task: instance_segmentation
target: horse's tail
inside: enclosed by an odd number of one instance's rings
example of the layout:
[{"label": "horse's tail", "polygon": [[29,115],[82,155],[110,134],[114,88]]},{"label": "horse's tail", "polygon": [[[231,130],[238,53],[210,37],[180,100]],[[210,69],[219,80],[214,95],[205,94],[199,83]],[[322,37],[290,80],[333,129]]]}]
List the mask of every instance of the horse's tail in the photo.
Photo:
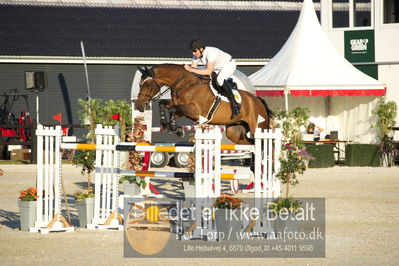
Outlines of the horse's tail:
[{"label": "horse's tail", "polygon": [[270,108],[268,106],[265,100],[260,97],[257,97],[262,103],[263,104],[268,116],[270,117],[268,118],[272,118],[274,115],[274,114]]}]

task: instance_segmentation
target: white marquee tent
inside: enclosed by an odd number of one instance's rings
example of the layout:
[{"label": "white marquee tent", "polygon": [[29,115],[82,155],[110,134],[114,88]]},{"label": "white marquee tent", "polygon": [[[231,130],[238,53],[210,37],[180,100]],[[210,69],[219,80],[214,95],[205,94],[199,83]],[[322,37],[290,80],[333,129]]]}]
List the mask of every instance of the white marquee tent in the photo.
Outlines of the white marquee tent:
[{"label": "white marquee tent", "polygon": [[311,120],[328,131],[339,130],[339,139],[348,139],[358,142],[369,143],[374,141],[373,133],[370,129],[371,119],[371,112],[377,102],[376,98],[386,94],[386,85],[358,70],[340,54],[329,41],[318,20],[313,4],[311,0],[305,0],[297,23],[292,33],[282,48],[271,60],[267,65],[249,77],[255,88],[257,96],[266,97],[282,96],[277,98],[270,98],[266,99],[271,108],[284,108],[288,110],[288,100],[290,109],[298,106],[309,107],[311,111]]}]

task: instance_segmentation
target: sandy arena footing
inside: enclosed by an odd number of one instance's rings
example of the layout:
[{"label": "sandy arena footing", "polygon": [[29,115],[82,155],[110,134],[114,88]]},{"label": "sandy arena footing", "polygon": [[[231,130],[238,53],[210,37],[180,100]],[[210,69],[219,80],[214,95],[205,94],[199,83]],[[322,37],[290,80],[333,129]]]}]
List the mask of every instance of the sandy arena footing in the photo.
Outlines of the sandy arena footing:
[{"label": "sandy arena footing", "polygon": [[[288,259],[284,258],[224,259],[190,259],[190,265],[219,264],[237,265],[294,264],[309,264],[318,265],[322,264],[345,265],[359,264],[372,265],[393,265],[399,262],[399,167],[387,168],[355,167],[338,167],[318,169],[309,169],[299,179],[300,183],[293,191],[294,197],[321,197],[326,199],[326,257],[313,259],[305,258]],[[20,265],[24,264],[45,265],[55,264],[82,265],[96,264],[103,265],[143,265],[187,265],[187,258],[177,259],[123,259],[123,231],[117,231],[77,229],[74,233],[51,233],[47,235],[19,231],[19,211],[17,202],[19,191],[35,184],[36,165],[0,165],[5,172],[0,178],[0,194],[3,198],[0,202],[0,260],[2,265]],[[70,203],[72,223],[77,226],[77,213],[71,196],[76,190],[85,188],[86,180],[80,173],[80,169],[70,165],[64,165],[62,170],[66,192]],[[181,181],[175,179],[153,179],[154,183],[159,191],[170,197],[182,197]],[[177,170],[169,167],[162,170]]]}]

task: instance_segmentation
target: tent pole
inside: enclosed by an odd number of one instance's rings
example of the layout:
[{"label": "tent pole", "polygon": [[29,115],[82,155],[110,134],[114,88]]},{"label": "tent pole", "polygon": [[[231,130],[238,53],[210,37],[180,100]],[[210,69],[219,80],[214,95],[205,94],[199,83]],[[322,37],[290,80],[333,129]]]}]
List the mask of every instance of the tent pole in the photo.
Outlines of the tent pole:
[{"label": "tent pole", "polygon": [[287,113],[288,111],[288,90],[286,87],[284,91],[285,103],[285,109]]}]

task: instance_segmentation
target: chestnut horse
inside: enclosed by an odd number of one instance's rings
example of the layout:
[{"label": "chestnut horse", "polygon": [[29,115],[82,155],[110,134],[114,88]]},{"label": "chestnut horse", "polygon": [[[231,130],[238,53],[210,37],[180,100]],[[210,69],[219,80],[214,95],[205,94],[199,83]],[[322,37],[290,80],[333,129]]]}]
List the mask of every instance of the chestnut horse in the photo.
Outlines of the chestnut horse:
[{"label": "chestnut horse", "polygon": [[[171,100],[161,100],[159,103],[160,107],[161,123],[163,127],[166,127],[172,131],[176,131],[177,129],[175,117],[185,116],[194,121],[199,122],[200,116],[207,117],[209,111],[216,97],[212,92],[210,88],[210,78],[207,76],[200,76],[185,70],[182,65],[170,64],[162,64],[149,69],[139,69],[142,74],[140,85],[140,90],[136,104],[139,111],[143,112],[146,104],[150,102],[155,96],[160,93],[161,87],[165,86],[169,87],[171,94]],[[226,136],[233,142],[237,144],[252,144],[254,139],[246,133],[250,132],[253,135],[257,127],[264,129],[269,128],[269,121],[272,113],[264,100],[255,96],[247,91],[239,90],[242,100],[240,114],[234,118],[230,119],[232,113],[230,103],[222,101],[211,119],[205,123],[213,125],[226,125]],[[168,123],[165,116],[165,108],[169,110],[170,122]],[[258,120],[259,115],[262,119]]]}]

